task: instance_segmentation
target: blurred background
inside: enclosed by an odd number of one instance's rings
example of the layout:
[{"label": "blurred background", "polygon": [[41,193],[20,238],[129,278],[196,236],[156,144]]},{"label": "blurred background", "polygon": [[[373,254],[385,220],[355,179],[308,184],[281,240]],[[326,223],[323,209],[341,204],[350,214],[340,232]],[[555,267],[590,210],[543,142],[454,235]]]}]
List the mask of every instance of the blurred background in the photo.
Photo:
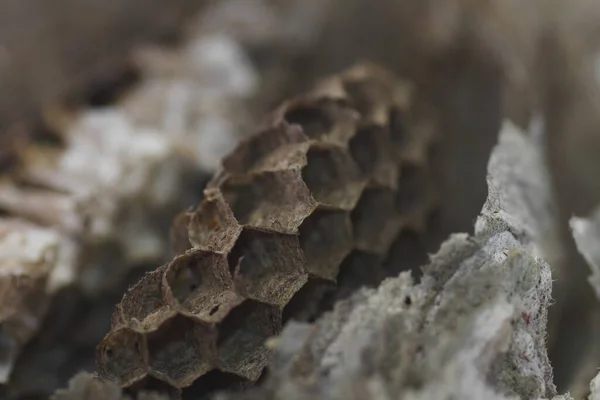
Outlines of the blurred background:
[{"label": "blurred background", "polygon": [[[251,134],[267,112],[284,99],[308,89],[320,79],[362,60],[375,61],[416,85],[424,111],[443,138],[433,161],[443,204],[425,241],[414,246],[420,260],[452,232],[470,232],[487,194],[486,165],[503,118],[509,117],[527,129],[533,117],[542,117],[549,167],[556,187],[558,252],[554,265],[557,280],[550,343],[559,390],[577,389],[593,369],[596,302],[586,280],[589,271],[574,250],[566,222],[571,213],[587,213],[600,199],[598,122],[598,7],[592,1],[578,0],[566,7],[560,1],[466,0],[153,0],[0,0],[0,168],[0,264],[27,264],[33,278],[15,295],[12,282],[0,285],[0,398],[44,399],[80,369],[94,370],[94,346],[108,330],[113,306],[140,275],[169,258],[169,229],[174,215],[200,201],[204,183],[218,167],[220,158],[242,137]],[[6,239],[12,231],[24,238],[16,245]],[[24,308],[34,324],[26,325],[19,315]],[[48,262],[47,249],[55,256]]]}]

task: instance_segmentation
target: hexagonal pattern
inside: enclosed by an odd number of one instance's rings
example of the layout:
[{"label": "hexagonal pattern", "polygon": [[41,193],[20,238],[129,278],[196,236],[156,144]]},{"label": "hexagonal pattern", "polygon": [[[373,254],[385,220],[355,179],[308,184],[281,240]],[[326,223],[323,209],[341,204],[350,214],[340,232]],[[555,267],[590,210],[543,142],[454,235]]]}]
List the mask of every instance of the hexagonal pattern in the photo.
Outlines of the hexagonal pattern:
[{"label": "hexagonal pattern", "polygon": [[396,189],[398,177],[398,166],[395,160],[394,148],[391,144],[390,135],[387,127],[383,126],[371,125],[357,130],[356,135],[350,140],[349,150],[359,166],[361,171],[370,182],[375,185]]},{"label": "hexagonal pattern", "polygon": [[270,232],[264,232],[246,227],[231,254],[230,261],[231,267],[234,272],[234,284],[237,292],[248,298],[267,304],[271,304],[283,307],[299,289],[303,286],[307,279],[307,274],[305,268],[305,260],[300,248],[298,237],[294,235],[287,235]]},{"label": "hexagonal pattern", "polygon": [[187,226],[188,240],[191,245],[202,250],[218,252],[229,252],[233,247],[242,229],[236,220],[232,211],[229,206],[225,201],[220,191],[208,189],[204,200],[196,212],[191,215]]},{"label": "hexagonal pattern", "polygon": [[313,145],[307,153],[307,164],[302,171],[302,178],[314,199],[320,204],[333,209],[351,210],[355,205],[367,181],[361,175],[358,166],[345,149],[338,147]]},{"label": "hexagonal pattern", "polygon": [[99,365],[99,370],[100,374],[125,386],[129,386],[145,378],[148,372],[148,367],[144,359],[144,343],[145,338],[140,334],[126,328],[122,329],[113,330],[106,336],[98,347],[97,352],[97,358]]},{"label": "hexagonal pattern", "polygon": [[296,233],[298,227],[304,218],[311,214],[316,206],[316,202],[312,197],[308,188],[302,179],[300,170],[296,167],[288,170],[272,171],[264,171],[260,173],[243,176],[231,176],[225,179],[221,187],[225,201],[229,204],[237,221],[242,225],[250,226],[255,228],[290,234]]},{"label": "hexagonal pattern", "polygon": [[98,358],[101,374],[128,386],[149,377],[179,388],[195,383],[194,390],[212,386],[203,381],[213,375],[238,377],[241,382],[252,382],[259,378],[271,356],[265,341],[280,331],[283,320],[291,318],[312,319],[336,300],[349,294],[360,285],[374,285],[387,275],[384,262],[392,244],[408,230],[418,235],[433,207],[435,198],[427,164],[416,162],[429,152],[433,136],[416,135],[411,131],[409,91],[380,68],[366,63],[330,79],[305,96],[287,101],[273,113],[264,129],[241,143],[223,162],[223,167],[209,183],[205,198],[196,210],[182,214],[173,226],[172,237],[178,251],[184,253],[145,277],[125,295],[113,318],[113,329],[98,347]]},{"label": "hexagonal pattern", "polygon": [[232,312],[219,326],[219,337],[218,341],[219,357],[219,369],[226,372],[232,373],[252,381],[259,378],[264,367],[269,363],[270,352],[265,346],[265,342],[269,337],[278,334],[281,328],[281,311],[279,307],[267,305],[253,300],[247,300]]},{"label": "hexagonal pattern", "polygon": [[348,141],[354,134],[356,125],[360,119],[359,113],[345,102],[341,101],[335,97],[314,95],[294,99],[285,103],[274,112],[273,121],[274,124],[280,124],[284,122],[290,125],[300,127],[304,133],[309,139],[323,143],[330,143],[342,146],[346,146]]},{"label": "hexagonal pattern", "polygon": [[306,219],[300,227],[300,245],[305,257],[307,270],[314,277],[335,282],[339,269],[341,263],[354,247],[354,241],[352,233],[352,225],[349,214],[346,212],[323,209],[319,209]]},{"label": "hexagonal pattern", "polygon": [[199,251],[192,251],[180,256],[170,263],[163,276],[163,283],[164,293],[170,306],[183,314],[190,315],[206,323],[215,323],[220,321],[227,315],[230,310],[242,302],[243,298],[233,290],[233,282],[230,275],[226,257],[218,253]]},{"label": "hexagonal pattern", "polygon": [[148,334],[146,338],[148,365],[151,375],[176,387],[185,387],[191,385],[195,379],[213,369],[216,363],[217,356],[216,343],[217,333],[214,326],[208,325],[182,315],[177,315],[162,323],[157,330]]}]

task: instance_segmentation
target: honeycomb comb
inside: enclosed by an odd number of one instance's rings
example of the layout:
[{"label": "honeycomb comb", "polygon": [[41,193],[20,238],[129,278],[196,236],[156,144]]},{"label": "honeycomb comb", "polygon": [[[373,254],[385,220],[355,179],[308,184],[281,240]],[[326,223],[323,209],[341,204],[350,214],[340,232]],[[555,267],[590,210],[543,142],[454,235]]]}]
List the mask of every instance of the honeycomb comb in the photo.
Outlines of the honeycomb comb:
[{"label": "honeycomb comb", "polygon": [[241,143],[223,160],[222,168],[207,186],[205,198],[195,211],[181,214],[174,223],[172,233],[175,248],[182,253],[167,264],[148,274],[125,295],[115,312],[111,331],[98,346],[97,356],[100,374],[128,387],[148,379],[157,379],[177,388],[185,388],[212,371],[220,371],[252,382],[257,380],[268,363],[270,352],[264,341],[280,332],[283,323],[290,318],[313,318],[321,310],[324,297],[353,283],[384,278],[383,262],[392,245],[402,232],[423,233],[437,200],[427,158],[436,137],[434,133],[417,129],[411,106],[411,91],[408,84],[396,80],[386,71],[372,64],[361,64],[321,83],[312,93],[286,102],[274,111],[257,133]]}]

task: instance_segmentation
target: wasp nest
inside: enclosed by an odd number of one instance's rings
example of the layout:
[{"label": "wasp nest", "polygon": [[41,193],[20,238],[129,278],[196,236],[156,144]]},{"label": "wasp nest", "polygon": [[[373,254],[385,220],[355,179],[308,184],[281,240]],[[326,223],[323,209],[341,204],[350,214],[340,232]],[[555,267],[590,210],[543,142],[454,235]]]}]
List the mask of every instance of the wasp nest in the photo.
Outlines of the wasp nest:
[{"label": "wasp nest", "polygon": [[278,334],[285,319],[298,316],[306,318],[319,309],[319,302],[338,283],[360,280],[364,275],[385,276],[382,265],[393,242],[404,231],[423,232],[434,205],[435,197],[429,177],[428,156],[434,137],[431,130],[410,128],[414,119],[410,88],[373,65],[364,64],[326,81],[308,95],[286,102],[273,113],[258,133],[240,144],[222,163],[222,169],[209,184],[203,201],[195,211],[179,215],[173,228],[173,242],[181,255],[147,275],[128,291],[114,313],[111,331],[98,346],[99,374],[128,387],[151,377],[178,388],[187,387],[211,371],[226,373],[250,382],[258,380],[271,354],[264,342],[271,336]]}]

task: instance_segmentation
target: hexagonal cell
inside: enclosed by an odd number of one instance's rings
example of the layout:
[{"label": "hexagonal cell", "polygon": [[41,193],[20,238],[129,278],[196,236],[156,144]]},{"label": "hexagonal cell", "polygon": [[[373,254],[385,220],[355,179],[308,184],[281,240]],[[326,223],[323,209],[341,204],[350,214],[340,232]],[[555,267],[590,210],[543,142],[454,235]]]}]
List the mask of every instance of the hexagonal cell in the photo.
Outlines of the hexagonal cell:
[{"label": "hexagonal cell", "polygon": [[[122,316],[121,320],[129,327],[139,332],[144,332],[154,330],[166,319],[172,316],[173,312],[165,301],[162,292],[162,276],[167,266],[164,265],[147,274],[132,287],[128,291],[124,296],[120,304]],[[120,319],[114,318],[113,321],[117,321]]]},{"label": "hexagonal cell", "polygon": [[307,273],[305,269],[305,260],[300,247],[298,236],[264,232],[252,229],[245,228],[229,257],[230,267],[235,269],[234,284],[237,292],[245,297],[269,304],[283,306],[289,301],[296,291],[302,287],[307,279]]},{"label": "hexagonal cell", "polygon": [[299,229],[300,233],[299,237],[300,241],[300,245],[306,260],[306,269],[313,276],[328,280],[335,282],[339,269],[340,264],[353,248],[354,243],[350,218],[348,212],[317,209],[314,213],[309,216],[302,224]]},{"label": "hexagonal cell", "polygon": [[206,197],[195,212],[191,216],[187,231],[190,243],[195,247],[202,250],[221,252],[228,252],[234,245],[242,229],[235,218],[233,213],[225,201],[221,193],[218,189],[210,189],[206,191]]},{"label": "hexagonal cell", "polygon": [[178,388],[189,386],[197,378],[211,370],[216,364],[217,355],[216,348],[217,335],[216,330],[213,326],[204,324],[182,315],[177,315],[162,324],[158,330],[147,335],[148,358],[148,365],[152,374]]},{"label": "hexagonal cell", "polygon": [[317,278],[310,278],[304,286],[300,289],[283,309],[282,319],[284,324],[290,319],[312,323],[322,312],[322,302],[327,296],[336,291],[336,284],[330,281]]},{"label": "hexagonal cell", "polygon": [[197,250],[193,250],[174,259],[169,265],[164,276],[164,285],[167,298],[171,299],[173,307],[193,315],[197,318],[209,323],[215,323],[221,320],[234,307],[242,301],[241,297],[234,293],[232,279],[228,269],[227,261],[224,255]]},{"label": "hexagonal cell", "polygon": [[256,228],[290,234],[295,234],[303,219],[313,211],[316,205],[307,187],[301,179],[300,171],[296,169],[272,172],[264,172],[244,177],[229,177],[223,184],[221,188],[225,200],[230,206],[236,219],[242,224]]},{"label": "hexagonal cell", "polygon": [[323,205],[349,211],[354,207],[366,183],[352,157],[342,148],[330,146],[314,146],[309,151],[307,155],[308,162],[302,171],[302,177],[316,201]]},{"label": "hexagonal cell", "polygon": [[120,329],[111,332],[104,337],[97,348],[97,356],[98,370],[101,376],[117,382],[123,386],[129,386],[143,379],[147,376],[148,370],[145,362],[143,358],[144,346],[144,339],[142,335],[127,329]]},{"label": "hexagonal cell", "polygon": [[317,105],[311,106],[308,105],[303,107],[300,106],[291,108],[285,113],[285,120],[290,124],[294,124],[300,126],[305,134],[312,139],[318,139],[322,136],[328,134],[332,129],[334,125],[334,121],[323,108]]},{"label": "hexagonal cell", "polygon": [[401,228],[403,222],[400,214],[396,211],[394,201],[397,194],[389,189],[367,189],[364,192],[358,204],[352,213],[352,219],[354,232],[355,244],[357,249],[378,254],[385,254],[388,250]]},{"label": "hexagonal cell", "polygon": [[358,130],[356,134],[350,141],[350,153],[367,179],[376,185],[394,189],[397,185],[398,175],[398,167],[397,162],[394,157],[393,147],[389,138],[389,133],[387,128],[381,126],[371,125]]},{"label": "hexagonal cell", "polygon": [[279,308],[251,300],[247,300],[232,311],[218,327],[219,335],[218,343],[219,359],[219,370],[235,374],[255,382],[260,376],[264,368],[268,364],[271,352],[265,345],[266,340],[270,337],[278,334],[281,329],[281,312]]},{"label": "hexagonal cell", "polygon": [[310,139],[339,144],[344,146],[353,135],[359,118],[358,114],[351,108],[342,101],[326,98],[318,99],[298,99],[294,101],[286,103],[276,114],[280,113],[283,120],[290,124],[301,126],[303,131]]},{"label": "hexagonal cell", "polygon": [[223,166],[226,171],[232,174],[245,174],[258,171],[267,170],[275,170],[288,169],[292,167],[305,164],[305,159],[304,155],[308,145],[308,138],[299,126],[282,123],[272,128],[267,129],[260,132],[239,144],[235,150],[228,156],[223,159]]}]

